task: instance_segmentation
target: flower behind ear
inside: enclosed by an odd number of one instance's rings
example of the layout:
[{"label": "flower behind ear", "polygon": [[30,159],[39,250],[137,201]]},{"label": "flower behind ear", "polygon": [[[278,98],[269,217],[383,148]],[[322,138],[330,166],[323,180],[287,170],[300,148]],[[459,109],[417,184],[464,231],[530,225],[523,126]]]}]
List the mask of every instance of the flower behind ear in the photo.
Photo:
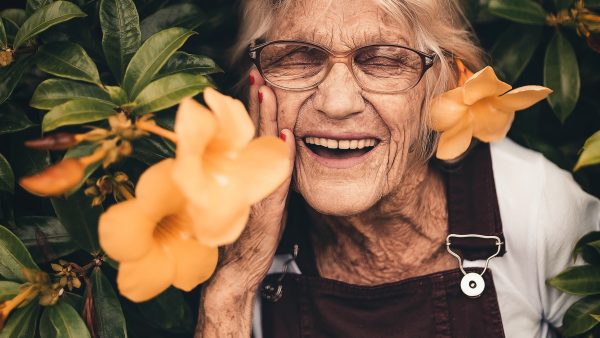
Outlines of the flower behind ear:
[{"label": "flower behind ear", "polygon": [[473,137],[485,142],[491,142],[499,140],[505,137],[514,119],[515,111],[525,109],[547,97],[553,91],[545,87],[539,86],[526,86],[511,90],[511,86],[499,80],[492,68],[488,66],[473,75],[459,60],[457,66],[460,74],[459,87],[446,92],[435,98],[432,103],[429,124],[430,128],[440,133],[436,157],[442,160],[452,160],[461,156],[468,148]]}]

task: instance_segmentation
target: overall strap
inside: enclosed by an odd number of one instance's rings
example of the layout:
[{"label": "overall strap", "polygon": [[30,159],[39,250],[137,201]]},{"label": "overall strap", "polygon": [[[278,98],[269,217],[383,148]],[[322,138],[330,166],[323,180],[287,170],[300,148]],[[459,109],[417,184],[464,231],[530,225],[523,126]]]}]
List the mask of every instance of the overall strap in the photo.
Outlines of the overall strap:
[{"label": "overall strap", "polygon": [[[449,234],[460,235],[467,235],[474,234],[486,236],[497,236],[501,242],[505,243],[495,186],[490,148],[488,143],[478,143],[466,157],[455,165],[443,168],[446,173],[447,186]],[[453,250],[459,251],[464,259],[471,260],[486,259],[498,251],[495,239],[486,239],[473,237],[461,238],[454,237],[451,241]],[[498,256],[504,255],[506,245],[502,244]]]}]

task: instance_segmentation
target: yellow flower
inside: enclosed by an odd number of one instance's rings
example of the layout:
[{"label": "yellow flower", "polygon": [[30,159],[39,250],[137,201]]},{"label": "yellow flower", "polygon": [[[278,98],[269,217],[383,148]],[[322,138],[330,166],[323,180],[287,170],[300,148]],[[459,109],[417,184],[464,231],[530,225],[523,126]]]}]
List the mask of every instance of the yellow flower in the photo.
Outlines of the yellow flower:
[{"label": "yellow flower", "polygon": [[286,144],[275,136],[265,136],[254,139],[255,130],[252,122],[242,102],[221,94],[210,87],[204,90],[204,100],[213,112],[191,99],[185,99],[180,105],[176,116],[175,129],[177,136],[177,148],[174,166],[174,178],[184,195],[189,199],[188,210],[194,217],[194,226],[197,240],[207,245],[216,246],[231,243],[238,238],[247,221],[251,205],[261,200],[275,190],[288,176],[290,167],[289,150]]},{"label": "yellow flower", "polygon": [[539,86],[525,86],[512,90],[510,85],[499,80],[496,76],[492,68],[488,66],[468,78],[463,85],[442,94],[433,101],[430,114],[429,124],[432,129],[441,133],[436,155],[439,159],[446,160],[456,159],[467,150],[473,137],[485,142],[491,142],[504,138],[509,130],[514,118],[515,111],[525,109],[547,97],[553,91],[545,87]]}]

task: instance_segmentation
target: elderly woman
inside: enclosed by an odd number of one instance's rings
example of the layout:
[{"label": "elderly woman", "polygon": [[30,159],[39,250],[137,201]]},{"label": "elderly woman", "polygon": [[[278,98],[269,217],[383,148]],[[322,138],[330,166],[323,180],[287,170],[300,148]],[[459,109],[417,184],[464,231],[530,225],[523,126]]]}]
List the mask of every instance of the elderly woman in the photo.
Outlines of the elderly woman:
[{"label": "elderly woman", "polygon": [[319,1],[247,0],[245,4],[238,50],[248,51],[256,66],[249,71],[249,109],[260,135],[279,135],[289,146],[294,167],[289,180],[253,208],[247,227],[237,242],[225,248],[217,271],[202,292],[197,337],[406,337],[548,337],[560,325],[565,311],[576,299],[547,287],[544,281],[570,265],[570,252],[577,238],[599,226],[600,203],[580,190],[571,177],[538,154],[505,140],[490,144],[473,142],[468,152],[452,164],[429,160],[436,146],[436,135],[427,126],[431,99],[457,86],[457,58],[473,69],[483,68],[482,54],[466,28],[456,1],[426,0],[351,0]]}]

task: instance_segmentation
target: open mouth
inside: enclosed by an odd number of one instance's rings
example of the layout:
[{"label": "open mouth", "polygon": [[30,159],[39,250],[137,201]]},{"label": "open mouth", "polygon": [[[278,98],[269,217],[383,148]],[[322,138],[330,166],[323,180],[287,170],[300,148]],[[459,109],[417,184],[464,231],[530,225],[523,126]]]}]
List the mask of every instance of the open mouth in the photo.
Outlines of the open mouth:
[{"label": "open mouth", "polygon": [[323,158],[337,160],[361,157],[374,149],[378,145],[380,141],[374,138],[354,139],[333,139],[314,137],[305,137],[303,140],[307,147],[315,154]]}]

